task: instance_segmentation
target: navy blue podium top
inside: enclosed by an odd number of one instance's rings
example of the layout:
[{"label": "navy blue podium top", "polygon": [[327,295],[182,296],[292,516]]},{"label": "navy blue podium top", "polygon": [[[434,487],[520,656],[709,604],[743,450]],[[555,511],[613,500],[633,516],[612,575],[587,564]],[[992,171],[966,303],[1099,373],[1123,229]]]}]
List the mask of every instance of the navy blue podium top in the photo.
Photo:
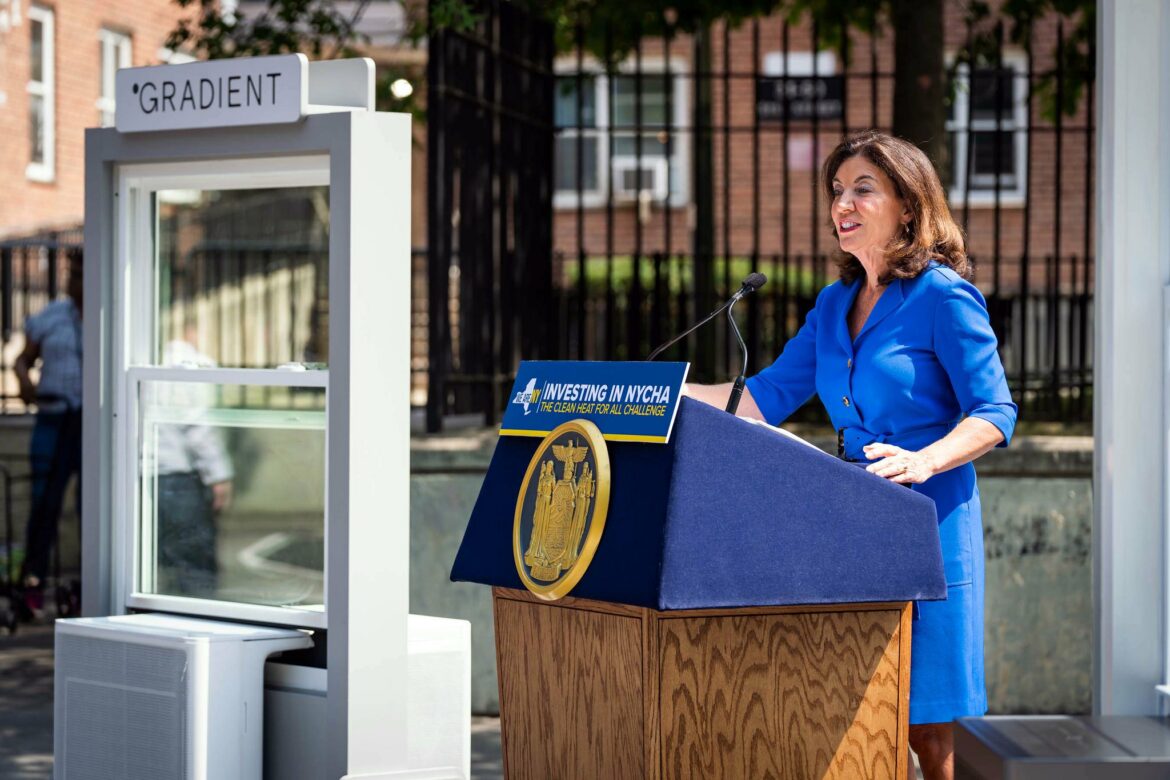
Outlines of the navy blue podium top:
[{"label": "navy blue podium top", "polygon": [[[931,500],[813,448],[690,399],[683,399],[669,445],[608,442],[612,479],[610,503],[604,532],[592,563],[570,596],[667,610],[704,608],[946,599],[946,589],[935,508]],[[523,589],[514,565],[512,542],[515,505],[527,465],[541,442],[536,438],[500,438],[452,570],[452,580]]]}]

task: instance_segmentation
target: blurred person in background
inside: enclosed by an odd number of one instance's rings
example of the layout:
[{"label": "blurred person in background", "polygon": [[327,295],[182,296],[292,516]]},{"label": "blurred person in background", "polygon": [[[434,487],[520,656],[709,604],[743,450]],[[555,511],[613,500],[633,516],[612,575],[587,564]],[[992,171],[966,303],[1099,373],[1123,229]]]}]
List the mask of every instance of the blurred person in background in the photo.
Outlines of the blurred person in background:
[{"label": "blurred person in background", "polygon": [[[37,615],[43,607],[43,590],[48,571],[50,551],[55,543],[66,490],[73,475],[77,474],[80,489],[81,467],[83,256],[80,247],[67,250],[68,266],[67,296],[52,302],[25,322],[25,347],[14,362],[20,397],[25,403],[36,407],[36,417],[30,444],[31,509],[26,534],[26,553],[21,575],[23,588],[22,617],[28,619]],[[33,382],[31,371],[39,362],[39,381]]]},{"label": "blurred person in background", "polygon": [[[155,491],[157,570],[156,592],[188,597],[215,598],[218,589],[217,532],[216,517],[230,506],[232,498],[233,464],[225,448],[219,427],[209,423],[209,414],[216,406],[216,392],[212,385],[186,383],[161,383],[147,391],[153,403],[168,410],[169,421],[154,428],[154,450],[148,453],[146,473],[156,475]],[[164,346],[162,365],[190,369],[215,368],[215,360],[198,350],[194,323],[188,323],[184,330],[184,338],[172,340]]]}]

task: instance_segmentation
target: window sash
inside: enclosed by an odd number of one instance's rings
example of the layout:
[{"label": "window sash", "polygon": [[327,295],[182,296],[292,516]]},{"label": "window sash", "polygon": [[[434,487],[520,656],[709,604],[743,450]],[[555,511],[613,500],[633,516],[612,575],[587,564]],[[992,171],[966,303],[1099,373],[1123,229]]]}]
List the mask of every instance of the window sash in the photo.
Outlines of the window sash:
[{"label": "window sash", "polygon": [[[667,90],[673,88],[674,77],[672,73],[664,84],[663,74],[659,72],[643,73],[641,80],[641,126],[643,130],[667,128],[666,116]],[[638,111],[638,91],[636,78],[631,75],[619,75],[613,79],[611,110],[614,128],[633,129],[637,127]]]},{"label": "window sash", "polygon": [[[556,147],[565,147],[568,153],[568,159],[556,158],[554,169],[554,191],[563,193],[588,192],[598,191],[600,185],[598,178],[604,140],[601,133],[594,129],[584,129],[579,132],[575,129],[557,135]],[[565,181],[558,175],[563,170],[565,176],[575,181],[577,176],[576,156],[578,152],[579,147],[585,160],[580,170],[585,182],[589,182],[591,186],[585,186],[579,182],[564,187]]]},{"label": "window sash", "polygon": [[[578,206],[578,193],[587,207],[595,207],[607,199],[611,171],[610,149],[619,138],[632,139],[639,135],[633,122],[633,105],[625,109],[629,123],[619,123],[614,113],[618,96],[618,83],[622,84],[623,97],[634,98],[634,76],[627,72],[619,72],[612,78],[604,73],[586,73],[580,80],[587,90],[592,81],[593,92],[592,113],[594,125],[558,124],[557,139],[575,139],[579,133],[586,138],[597,138],[596,170],[592,176],[585,170],[585,181],[596,181],[596,188],[554,186],[554,202],[557,207],[568,208]],[[643,159],[649,161],[667,158],[670,172],[669,205],[678,207],[686,196],[688,185],[688,153],[687,132],[678,128],[685,126],[686,100],[682,75],[676,71],[659,69],[642,72],[643,119],[641,134],[650,143],[654,143],[660,134],[669,129],[671,136],[670,156],[643,150]],[[647,98],[661,101],[657,121],[648,121],[655,108],[644,104]],[[557,78],[560,83],[574,84],[577,78],[571,73],[560,72]],[[664,87],[670,89],[672,115],[662,121],[667,102]],[[615,155],[614,162],[637,159],[633,154]],[[589,113],[589,100],[583,100],[585,114]]]},{"label": "window sash", "polygon": [[43,95],[32,93],[29,100],[28,127],[29,153],[30,166],[44,166],[47,154],[45,126],[47,122],[45,100]]},{"label": "window sash", "polygon": [[48,44],[46,24],[40,14],[30,14],[29,82],[33,83],[42,83],[45,79],[46,74],[45,65],[45,48]]},{"label": "window sash", "polygon": [[[123,424],[128,431],[128,447],[121,461],[126,470],[124,487],[126,502],[122,515],[129,517],[129,527],[125,529],[124,554],[132,566],[122,574],[128,577],[125,606],[159,609],[177,609],[182,612],[212,616],[225,616],[306,627],[327,628],[327,604],[321,603],[267,605],[251,601],[229,601],[211,596],[192,596],[158,591],[158,566],[153,552],[157,543],[156,506],[144,483],[152,477],[147,468],[149,422],[160,423],[159,419],[149,420],[143,405],[143,388],[155,384],[218,387],[229,386],[322,389],[326,394],[326,410],[281,410],[265,409],[233,415],[238,421],[252,417],[253,429],[275,428],[287,431],[322,430],[323,442],[327,448],[328,371],[292,372],[275,369],[174,368],[138,366],[127,369],[127,396],[123,400]],[[323,504],[321,527],[325,533],[328,527],[328,501]],[[323,578],[329,576],[327,559],[320,570]],[[265,417],[280,421],[277,425],[265,424]],[[286,416],[296,417],[299,424],[288,424]],[[320,418],[318,425],[313,423],[313,417]]]},{"label": "window sash", "polygon": [[[1026,84],[1022,90],[1016,80],[1026,79],[1026,60],[1017,54],[1009,53],[1002,61],[1002,79],[1010,79],[1013,86],[1010,105],[1005,105],[1000,118],[971,116],[970,68],[965,64],[959,66],[955,74],[956,90],[951,113],[945,124],[945,130],[952,139],[952,183],[949,195],[952,204],[961,204],[967,195],[972,206],[994,204],[998,190],[1000,203],[1022,203],[1025,196],[1026,134],[1028,105]],[[975,134],[998,133],[1009,136],[1003,142],[1007,156],[1001,158],[1001,164],[1011,169],[993,173],[977,173],[968,157],[973,153],[973,139]],[[994,69],[976,68],[977,72],[992,73]]]},{"label": "window sash", "polygon": [[954,135],[952,168],[953,176],[950,199],[953,204],[962,203],[965,192],[969,191],[973,204],[977,201],[991,203],[994,199],[994,192],[998,189],[1002,201],[1016,201],[1024,198],[1024,165],[1026,161],[1026,136],[1023,127],[1002,127],[997,131],[992,122],[989,128],[981,128],[972,123],[970,135],[996,133],[1006,137],[1003,142],[1005,149],[1000,162],[1004,168],[997,173],[977,172],[974,167],[974,160],[968,160],[973,152],[972,141],[968,136],[965,127],[947,130]]},{"label": "window sash", "polygon": [[[30,71],[26,89],[30,98],[28,162],[26,168],[26,178],[34,181],[51,182],[55,177],[55,35],[54,12],[50,9],[34,5],[27,10],[30,24],[30,47],[32,38],[31,30],[34,24],[39,25],[40,37],[39,79],[34,79],[30,61]],[[41,106],[41,120],[38,127],[33,125],[31,108],[34,98]],[[35,154],[39,146],[40,155]]]},{"label": "window sash", "polygon": [[[328,620],[328,592],[323,606],[282,607],[217,601],[144,593],[139,588],[139,539],[138,447],[139,425],[137,407],[141,382],[149,380],[300,387],[323,386],[328,394],[329,371],[297,371],[274,368],[181,368],[153,365],[156,308],[154,264],[140,259],[154,250],[153,196],[157,191],[183,189],[249,189],[279,187],[330,186],[329,159],[326,155],[222,161],[147,163],[120,166],[118,173],[118,208],[115,220],[114,276],[126,280],[120,304],[111,312],[112,380],[111,404],[118,410],[112,435],[115,467],[112,490],[114,594],[122,607],[158,609],[287,625],[326,628]],[[330,521],[327,505],[323,524],[327,536]]]},{"label": "window sash", "polygon": [[103,127],[112,126],[115,122],[116,105],[115,100],[115,75],[117,70],[131,66],[131,40],[128,35],[103,28],[99,33],[100,95],[94,104],[99,112],[99,119]]},{"label": "window sash", "polygon": [[601,77],[591,74],[583,74],[580,79],[582,94],[580,99],[581,117],[577,116],[578,99],[576,93],[578,79],[574,76],[558,76],[555,80],[554,89],[557,93],[554,97],[554,125],[564,130],[593,129],[598,128],[598,87],[597,82]]}]

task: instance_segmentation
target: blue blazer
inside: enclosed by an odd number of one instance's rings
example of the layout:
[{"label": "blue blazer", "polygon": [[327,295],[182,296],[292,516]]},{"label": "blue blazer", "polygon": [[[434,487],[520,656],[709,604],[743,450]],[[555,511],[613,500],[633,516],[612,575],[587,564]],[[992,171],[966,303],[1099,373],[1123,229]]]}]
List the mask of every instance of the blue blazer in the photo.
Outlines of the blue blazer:
[{"label": "blue blazer", "polygon": [[[846,319],[862,280],[847,285],[839,281],[823,289],[804,324],[773,364],[746,382],[753,398],[769,423],[779,424],[817,392],[836,428],[843,431],[846,457],[864,461],[863,445],[882,441],[915,451],[943,437],[965,416],[981,417],[997,427],[1009,443],[1018,411],[1010,396],[983,298],[977,289],[948,268],[934,262],[915,279],[893,281],[879,299],[856,339],[850,338]],[[919,603],[919,619],[913,621],[910,723],[950,722],[954,717],[982,715],[986,710],[983,658],[983,547],[980,500],[973,466],[969,463],[911,487],[935,501],[948,592],[947,601]]]},{"label": "blue blazer", "polygon": [[855,341],[850,337],[846,318],[863,280],[836,282],[823,289],[805,322],[774,363],[747,381],[747,388],[768,422],[778,425],[816,393],[822,401],[836,430],[844,429],[847,458],[862,459],[861,447],[872,442],[887,442],[909,449],[919,449],[942,437],[965,416],[981,417],[996,426],[1004,436],[1001,447],[1010,442],[1018,411],[1011,399],[983,297],[978,289],[947,267],[934,262],[915,279],[893,281],[881,296]]}]

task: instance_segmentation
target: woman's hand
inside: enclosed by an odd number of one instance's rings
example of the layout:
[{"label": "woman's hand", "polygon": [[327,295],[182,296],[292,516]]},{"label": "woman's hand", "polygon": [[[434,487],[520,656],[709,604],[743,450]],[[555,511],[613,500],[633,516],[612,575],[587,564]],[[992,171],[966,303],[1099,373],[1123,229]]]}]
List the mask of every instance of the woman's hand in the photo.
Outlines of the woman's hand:
[{"label": "woman's hand", "polygon": [[867,466],[867,471],[896,483],[902,484],[923,483],[937,472],[929,456],[922,451],[909,451],[896,446],[884,443],[873,443],[863,447],[864,454],[869,460],[882,459]]}]

